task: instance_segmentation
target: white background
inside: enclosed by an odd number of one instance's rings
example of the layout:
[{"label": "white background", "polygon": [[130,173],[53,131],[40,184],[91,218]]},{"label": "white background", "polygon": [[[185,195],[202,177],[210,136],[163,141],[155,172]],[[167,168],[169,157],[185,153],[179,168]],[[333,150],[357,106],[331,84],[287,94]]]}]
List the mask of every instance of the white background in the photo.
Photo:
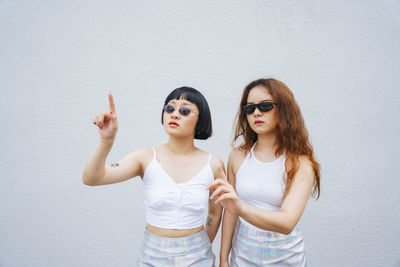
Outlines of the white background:
[{"label": "white background", "polygon": [[[395,0],[369,1],[295,1],[291,0],[267,1],[188,1],[103,1],[46,1],[0,0],[0,135],[0,267],[45,266],[133,266],[140,247],[145,224],[141,180],[137,178],[120,184],[98,187],[83,186],[81,174],[86,161],[99,139],[96,128],[90,124],[91,117],[99,112],[108,110],[107,92],[111,90],[115,98],[120,125],[117,140],[107,160],[114,161],[134,149],[162,144],[168,140],[160,122],[162,104],[168,93],[176,87],[188,85],[199,89],[207,97],[213,116],[214,135],[210,140],[197,142],[199,147],[214,153],[226,161],[229,154],[233,119],[237,109],[243,87],[252,80],[263,77],[273,77],[283,81],[292,89],[301,108],[322,170],[322,195],[319,201],[310,200],[300,224],[304,237],[310,267],[350,266],[400,266],[399,156],[400,50],[400,2]],[[219,235],[214,244],[214,252],[219,255]]]}]

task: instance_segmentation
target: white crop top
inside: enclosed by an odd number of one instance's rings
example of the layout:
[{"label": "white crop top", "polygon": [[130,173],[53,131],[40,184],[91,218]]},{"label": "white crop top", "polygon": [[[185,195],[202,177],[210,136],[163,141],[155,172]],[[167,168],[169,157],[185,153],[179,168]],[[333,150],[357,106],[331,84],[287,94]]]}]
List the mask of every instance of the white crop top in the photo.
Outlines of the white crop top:
[{"label": "white crop top", "polygon": [[206,213],[208,207],[209,191],[206,187],[215,179],[210,164],[211,152],[205,166],[201,169],[199,173],[185,183],[176,183],[165,171],[157,160],[155,149],[153,147],[154,157],[147,167],[143,176],[144,194],[144,199],[146,218],[147,223],[160,228],[169,229],[192,229],[204,225]]},{"label": "white crop top", "polygon": [[[262,210],[275,211],[279,211],[282,203],[285,186],[284,178],[286,180],[285,163],[285,155],[283,154],[278,158],[271,162],[262,162],[257,159],[254,154],[255,144],[240,167],[236,174],[236,189],[239,199],[244,203]],[[252,225],[239,216],[239,220],[246,225],[254,229],[263,231],[263,230]]]}]

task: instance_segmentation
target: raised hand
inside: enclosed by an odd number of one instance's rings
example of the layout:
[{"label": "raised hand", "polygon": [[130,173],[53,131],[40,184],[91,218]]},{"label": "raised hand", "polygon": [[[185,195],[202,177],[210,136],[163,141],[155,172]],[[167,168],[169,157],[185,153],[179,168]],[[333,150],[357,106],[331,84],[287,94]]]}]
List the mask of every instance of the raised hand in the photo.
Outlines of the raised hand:
[{"label": "raised hand", "polygon": [[102,112],[98,114],[94,117],[92,118],[92,122],[93,124],[98,126],[98,128],[101,139],[105,140],[109,140],[114,138],[116,135],[118,128],[118,123],[114,101],[111,91],[108,95],[110,112]]},{"label": "raised hand", "polygon": [[210,199],[215,201],[216,204],[220,203],[224,208],[228,210],[232,213],[238,215],[241,203],[240,202],[236,192],[233,186],[229,183],[225,173],[221,167],[218,167],[220,177],[211,183],[208,187],[213,192]]}]

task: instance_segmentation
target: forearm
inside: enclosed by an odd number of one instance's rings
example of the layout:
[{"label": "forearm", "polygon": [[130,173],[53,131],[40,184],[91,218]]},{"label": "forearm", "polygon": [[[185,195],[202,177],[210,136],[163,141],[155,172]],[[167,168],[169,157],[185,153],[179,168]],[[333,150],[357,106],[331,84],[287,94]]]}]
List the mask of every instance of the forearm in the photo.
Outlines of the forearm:
[{"label": "forearm", "polygon": [[205,230],[212,244],[213,241],[214,240],[219,228],[221,220],[221,212],[217,213],[208,213]]},{"label": "forearm", "polygon": [[85,166],[82,176],[83,183],[89,185],[95,185],[104,177],[105,171],[105,165],[106,159],[112,147],[114,142],[114,138],[109,140],[100,140],[94,151],[89,158]]},{"label": "forearm", "polygon": [[220,261],[227,261],[232,244],[232,240],[236,226],[238,218],[239,217],[224,209],[224,213],[222,225],[221,245],[220,252]]},{"label": "forearm", "polygon": [[289,234],[293,229],[297,222],[289,213],[281,211],[269,211],[261,210],[251,206],[245,204],[241,204],[239,210],[239,215],[248,222],[253,225],[264,230],[278,232],[284,234]]}]

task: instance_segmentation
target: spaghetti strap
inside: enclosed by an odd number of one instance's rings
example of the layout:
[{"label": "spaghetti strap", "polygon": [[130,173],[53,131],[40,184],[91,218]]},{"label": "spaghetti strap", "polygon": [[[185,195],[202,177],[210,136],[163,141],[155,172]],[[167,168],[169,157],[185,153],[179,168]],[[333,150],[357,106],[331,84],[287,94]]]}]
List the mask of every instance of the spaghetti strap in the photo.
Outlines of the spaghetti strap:
[{"label": "spaghetti strap", "polygon": [[252,156],[254,156],[254,149],[257,143],[256,141],[251,149],[249,154]]},{"label": "spaghetti strap", "polygon": [[208,164],[210,164],[210,160],[211,160],[212,153],[210,151],[208,159]]},{"label": "spaghetti strap", "polygon": [[158,159],[156,157],[156,151],[154,147],[152,147],[154,158],[154,159]]}]

